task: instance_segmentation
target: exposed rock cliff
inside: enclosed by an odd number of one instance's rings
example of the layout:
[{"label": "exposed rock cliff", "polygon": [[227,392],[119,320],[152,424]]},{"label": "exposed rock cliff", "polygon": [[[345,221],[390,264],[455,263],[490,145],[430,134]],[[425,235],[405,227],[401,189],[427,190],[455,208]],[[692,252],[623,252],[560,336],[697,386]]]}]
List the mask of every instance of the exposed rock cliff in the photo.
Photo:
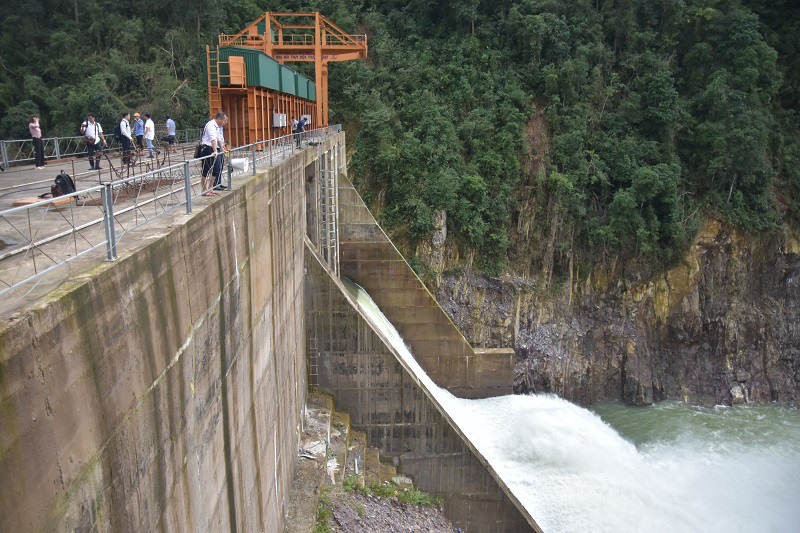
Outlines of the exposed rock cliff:
[{"label": "exposed rock cliff", "polygon": [[[596,271],[586,279],[567,282],[560,288],[538,291],[538,280],[529,278],[487,278],[468,271],[437,273],[434,289],[442,305],[475,346],[514,346],[518,357],[515,387],[517,391],[552,392],[581,404],[611,398],[642,406],[668,397],[706,403],[770,402],[800,404],[800,245],[796,237],[788,234],[772,242],[757,242],[715,221],[705,223],[682,263],[654,279],[641,280],[616,268],[606,272]],[[423,257],[440,246],[435,243],[424,250]]]}]

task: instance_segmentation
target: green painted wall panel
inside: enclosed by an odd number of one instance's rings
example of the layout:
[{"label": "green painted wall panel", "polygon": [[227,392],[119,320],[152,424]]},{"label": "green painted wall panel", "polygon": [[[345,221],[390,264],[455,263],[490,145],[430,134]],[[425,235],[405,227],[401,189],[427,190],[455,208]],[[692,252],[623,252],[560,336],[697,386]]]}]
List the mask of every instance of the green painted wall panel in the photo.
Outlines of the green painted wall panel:
[{"label": "green painted wall panel", "polygon": [[296,95],[295,72],[289,68],[281,64],[281,91],[288,94]]},{"label": "green painted wall panel", "polygon": [[[286,66],[282,65],[274,59],[259,51],[240,47],[220,47],[220,62],[226,62],[230,56],[240,56],[244,58],[246,73],[246,81],[248,86],[260,86],[311,100],[316,102],[316,92],[315,83]],[[220,65],[220,72],[224,86],[228,84],[225,76],[229,74],[227,65]]]},{"label": "green painted wall panel", "polygon": [[297,84],[298,91],[297,95],[302,98],[308,99],[308,80],[302,76],[298,75]]},{"label": "green painted wall panel", "polygon": [[259,53],[262,62],[259,85],[265,87],[278,91],[280,91],[280,71],[281,65],[276,61],[268,56]]}]

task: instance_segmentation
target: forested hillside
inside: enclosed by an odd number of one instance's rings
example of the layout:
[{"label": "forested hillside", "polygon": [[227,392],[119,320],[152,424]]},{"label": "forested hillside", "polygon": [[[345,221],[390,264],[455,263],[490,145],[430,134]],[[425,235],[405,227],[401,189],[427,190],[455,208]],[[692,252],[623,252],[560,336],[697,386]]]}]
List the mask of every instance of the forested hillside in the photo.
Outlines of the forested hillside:
[{"label": "forested hillside", "polygon": [[200,125],[206,114],[203,48],[220,32],[233,32],[266,10],[319,10],[348,31],[369,34],[369,60],[331,65],[331,118],[357,133],[351,169],[359,187],[390,230],[411,251],[417,241],[430,236],[436,211],[446,212],[449,235],[463,250],[476,250],[477,266],[492,274],[503,270],[564,272],[571,262],[584,267],[617,258],[658,269],[678,259],[704,215],[718,215],[760,238],[800,219],[800,3],[791,0],[445,1],[418,0],[295,2],[208,0],[133,3],[108,0],[10,1],[4,11],[0,41],[0,136],[26,136],[26,116],[33,111],[43,114],[45,134],[74,134],[83,115],[91,109],[108,122],[124,108],[174,115],[181,127]]}]

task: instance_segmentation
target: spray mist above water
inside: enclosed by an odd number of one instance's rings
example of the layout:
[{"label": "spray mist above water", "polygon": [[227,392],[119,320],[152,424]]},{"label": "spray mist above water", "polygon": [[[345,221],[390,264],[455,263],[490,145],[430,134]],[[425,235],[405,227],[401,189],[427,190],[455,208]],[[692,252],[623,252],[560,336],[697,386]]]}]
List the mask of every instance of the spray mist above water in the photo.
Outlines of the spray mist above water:
[{"label": "spray mist above water", "polygon": [[773,406],[703,409],[673,402],[643,409],[608,404],[597,409],[605,418],[551,395],[511,396],[475,401],[454,399],[447,406],[463,430],[494,467],[545,531],[577,531],[797,532],[800,527],[800,412]]},{"label": "spray mist above water", "polygon": [[390,339],[391,344],[490,463],[545,532],[629,532],[652,531],[687,532],[800,532],[800,411],[776,406],[757,406],[702,408],[675,402],[665,402],[649,408],[634,408],[608,403],[590,411],[551,395],[518,395],[479,400],[459,399],[435,385],[414,360],[398,333],[360,286],[348,285],[362,308]]}]

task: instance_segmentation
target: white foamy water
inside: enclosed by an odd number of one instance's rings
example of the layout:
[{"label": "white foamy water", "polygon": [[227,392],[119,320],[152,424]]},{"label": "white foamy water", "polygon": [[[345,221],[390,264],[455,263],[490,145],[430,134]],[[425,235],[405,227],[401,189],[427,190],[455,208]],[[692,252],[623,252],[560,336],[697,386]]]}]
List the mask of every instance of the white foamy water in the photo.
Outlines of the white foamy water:
[{"label": "white foamy water", "polygon": [[676,403],[666,403],[650,408],[632,408],[611,404],[597,407],[598,414],[551,395],[508,396],[483,400],[461,400],[435,385],[416,362],[399,335],[362,288],[347,283],[362,308],[385,333],[395,349],[490,463],[545,532],[800,532],[800,411],[772,406],[703,409]]}]

